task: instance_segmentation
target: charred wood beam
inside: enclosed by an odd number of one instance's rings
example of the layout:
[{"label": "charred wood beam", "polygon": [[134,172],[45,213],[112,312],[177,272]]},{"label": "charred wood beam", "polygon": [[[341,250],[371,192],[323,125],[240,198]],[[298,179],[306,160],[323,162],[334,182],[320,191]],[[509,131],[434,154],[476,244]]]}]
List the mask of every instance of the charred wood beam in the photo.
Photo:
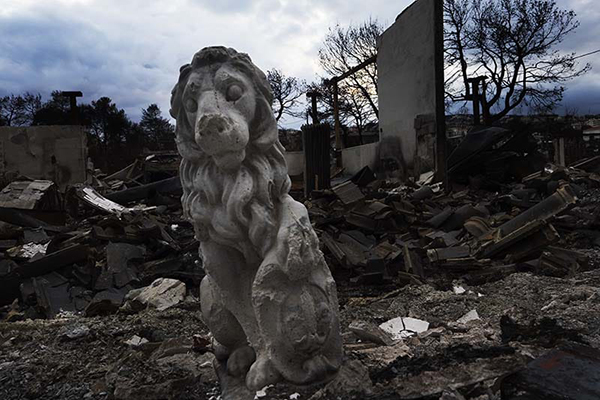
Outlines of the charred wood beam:
[{"label": "charred wood beam", "polygon": [[182,193],[182,188],[180,180],[178,176],[155,182],[141,186],[127,189],[109,194],[106,198],[123,205],[131,202],[149,198],[153,196],[158,192],[164,194],[168,193],[177,194]]}]

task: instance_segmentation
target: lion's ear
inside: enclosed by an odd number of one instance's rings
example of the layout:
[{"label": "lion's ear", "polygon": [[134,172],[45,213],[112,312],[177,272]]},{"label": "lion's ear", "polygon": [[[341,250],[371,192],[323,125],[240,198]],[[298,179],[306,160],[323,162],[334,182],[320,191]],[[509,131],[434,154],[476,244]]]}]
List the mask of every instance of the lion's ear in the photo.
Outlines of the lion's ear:
[{"label": "lion's ear", "polygon": [[177,83],[173,88],[171,92],[170,108],[169,112],[171,116],[177,120],[179,116],[180,111],[182,107],[182,97],[187,81],[187,79],[191,71],[191,67],[190,64],[186,64],[180,67],[180,75]]},{"label": "lion's ear", "polygon": [[271,106],[265,98],[261,96],[257,96],[256,103],[257,103],[256,112],[253,122],[253,128],[251,132],[252,138],[252,143],[262,151],[268,150],[278,140],[278,130],[276,121],[273,115]]}]

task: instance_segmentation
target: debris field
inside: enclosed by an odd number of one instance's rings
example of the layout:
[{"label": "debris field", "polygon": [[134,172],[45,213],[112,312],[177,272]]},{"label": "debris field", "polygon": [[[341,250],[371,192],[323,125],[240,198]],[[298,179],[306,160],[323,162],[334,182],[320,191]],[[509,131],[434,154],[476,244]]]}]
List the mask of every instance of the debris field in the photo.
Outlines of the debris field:
[{"label": "debris field", "polygon": [[[600,398],[600,226],[600,157],[594,157],[565,168],[550,164],[514,184],[482,179],[444,187],[425,174],[420,181],[377,178],[368,167],[349,179],[335,179],[331,189],[313,191],[310,199],[304,199],[327,261],[337,283],[346,360],[338,377],[331,383],[302,388],[280,385],[258,391],[255,398],[276,399],[595,399]],[[214,372],[210,336],[201,316],[198,287],[204,273],[192,225],[183,217],[178,198],[180,187],[177,177],[141,180],[137,164],[109,177],[96,176],[89,184],[74,185],[63,196],[51,182],[19,179],[0,191],[0,399],[219,399],[219,386]]]}]

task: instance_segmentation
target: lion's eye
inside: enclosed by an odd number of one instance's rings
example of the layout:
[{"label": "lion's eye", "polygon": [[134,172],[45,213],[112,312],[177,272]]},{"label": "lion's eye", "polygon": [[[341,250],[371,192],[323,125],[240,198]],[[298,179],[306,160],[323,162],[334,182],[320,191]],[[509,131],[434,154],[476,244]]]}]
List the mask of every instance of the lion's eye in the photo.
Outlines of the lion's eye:
[{"label": "lion's eye", "polygon": [[227,101],[235,101],[239,99],[242,95],[243,91],[242,87],[236,84],[233,84],[227,88],[226,97]]},{"label": "lion's eye", "polygon": [[185,101],[185,110],[192,113],[197,111],[197,103],[194,99],[190,98]]}]

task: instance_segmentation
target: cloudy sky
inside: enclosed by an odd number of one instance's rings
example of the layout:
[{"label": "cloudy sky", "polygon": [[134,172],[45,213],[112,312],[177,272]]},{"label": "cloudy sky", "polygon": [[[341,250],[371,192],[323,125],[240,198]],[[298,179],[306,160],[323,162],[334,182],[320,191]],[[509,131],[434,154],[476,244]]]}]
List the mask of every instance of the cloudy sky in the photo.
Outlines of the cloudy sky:
[{"label": "cloudy sky", "polygon": [[[321,72],[317,62],[318,49],[329,27],[339,24],[359,23],[371,17],[376,18],[387,27],[412,0],[214,0],[0,0],[0,95],[29,91],[40,92],[46,99],[52,90],[81,90],[84,94],[82,101],[88,102],[107,95],[134,120],[138,120],[142,109],[151,103],[157,103],[167,115],[170,91],[177,78],[179,66],[188,62],[197,50],[210,45],[224,45],[248,53],[256,64],[264,70],[276,67],[286,74],[312,81]],[[600,48],[600,2],[596,0],[557,0],[558,6],[575,10],[582,25],[561,47],[582,54]],[[589,74],[569,84],[563,105],[584,112],[600,113],[600,53],[584,59],[595,67]],[[286,121],[287,125],[298,125],[293,121]]]}]

